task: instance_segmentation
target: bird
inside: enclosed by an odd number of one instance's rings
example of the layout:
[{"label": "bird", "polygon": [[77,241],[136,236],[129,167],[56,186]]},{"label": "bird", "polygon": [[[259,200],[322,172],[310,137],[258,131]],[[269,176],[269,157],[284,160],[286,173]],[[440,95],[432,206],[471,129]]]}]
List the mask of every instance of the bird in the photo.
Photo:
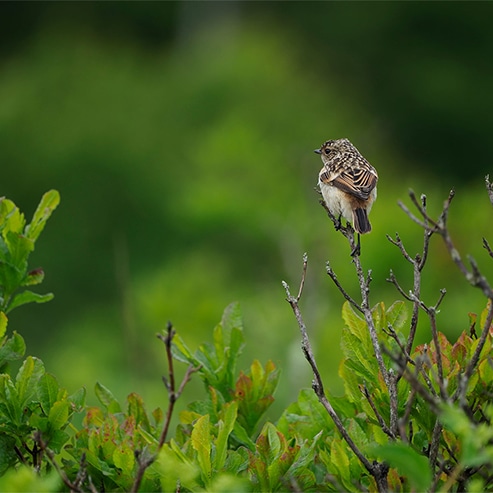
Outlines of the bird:
[{"label": "bird", "polygon": [[350,223],[358,234],[357,244],[351,253],[353,257],[360,254],[360,235],[371,232],[371,226],[368,215],[377,196],[377,190],[378,174],[374,167],[365,159],[354,145],[346,137],[335,140],[328,140],[318,149],[314,149],[315,153],[320,154],[323,166],[319,173],[318,185],[328,210],[340,221],[342,216]]}]

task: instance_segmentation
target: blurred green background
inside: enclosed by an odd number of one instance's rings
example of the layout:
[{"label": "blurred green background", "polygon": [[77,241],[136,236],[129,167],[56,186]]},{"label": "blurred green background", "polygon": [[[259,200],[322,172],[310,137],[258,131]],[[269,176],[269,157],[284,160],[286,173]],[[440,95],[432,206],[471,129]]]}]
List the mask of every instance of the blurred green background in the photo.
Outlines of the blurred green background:
[{"label": "blurred green background", "polygon": [[[431,212],[438,213],[450,187],[457,190],[449,221],[460,251],[472,253],[486,274],[493,275],[491,264],[481,246],[482,235],[492,240],[493,211],[484,189],[484,175],[493,173],[491,143],[493,112],[492,3],[217,2],[0,3],[0,156],[2,175],[0,190],[30,216],[44,191],[58,189],[63,200],[42,236],[31,267],[42,266],[47,274],[43,289],[55,292],[55,300],[45,305],[30,306],[12,314],[9,327],[24,334],[30,354],[38,355],[71,393],[84,384],[94,403],[93,384],[99,379],[121,399],[135,390],[152,406],[165,405],[166,397],[160,377],[165,371],[164,349],[155,336],[170,319],[191,349],[211,338],[212,329],[231,300],[242,303],[247,344],[242,367],[247,367],[253,358],[273,360],[283,371],[272,418],[305,387],[310,387],[311,377],[301,353],[298,329],[280,281],[299,286],[302,253],[309,252],[309,270],[302,308],[329,390],[338,394],[342,388],[338,373],[342,297],[324,272],[328,258],[348,291],[357,297],[358,288],[347,245],[328,220],[314,192],[321,160],[312,151],[328,138],[348,137],[379,171],[379,198],[372,212],[373,233],[362,240],[362,263],[373,270],[372,301],[390,304],[400,297],[385,280],[391,267],[407,290],[412,285],[411,269],[384,236],[398,231],[413,255],[421,247],[422,233],[396,205],[411,188],[427,195]],[[485,301],[462,279],[437,238],[432,243],[430,264],[423,281],[423,300],[432,304],[443,286],[448,288],[438,327],[452,339],[468,326],[467,312],[481,312]],[[198,396],[202,386],[196,381],[188,388],[183,403]],[[423,322],[418,341],[431,339]]]}]

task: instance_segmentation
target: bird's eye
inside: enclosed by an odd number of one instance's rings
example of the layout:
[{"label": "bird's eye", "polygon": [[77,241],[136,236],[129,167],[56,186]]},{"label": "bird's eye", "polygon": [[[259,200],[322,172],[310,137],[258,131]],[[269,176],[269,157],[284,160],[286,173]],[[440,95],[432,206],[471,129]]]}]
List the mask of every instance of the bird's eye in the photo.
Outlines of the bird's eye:
[{"label": "bird's eye", "polygon": [[331,150],[327,148],[324,150],[324,152],[327,156],[328,155],[330,154]]}]

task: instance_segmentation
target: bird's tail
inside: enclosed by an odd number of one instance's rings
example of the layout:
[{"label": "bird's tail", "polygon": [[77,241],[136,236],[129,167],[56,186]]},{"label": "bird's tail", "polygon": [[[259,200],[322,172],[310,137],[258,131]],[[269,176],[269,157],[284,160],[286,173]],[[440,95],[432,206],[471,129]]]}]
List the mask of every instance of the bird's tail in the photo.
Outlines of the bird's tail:
[{"label": "bird's tail", "polygon": [[357,208],[353,210],[353,224],[355,231],[361,234],[369,233],[371,230],[371,225],[369,221],[368,216],[366,209],[362,208]]}]

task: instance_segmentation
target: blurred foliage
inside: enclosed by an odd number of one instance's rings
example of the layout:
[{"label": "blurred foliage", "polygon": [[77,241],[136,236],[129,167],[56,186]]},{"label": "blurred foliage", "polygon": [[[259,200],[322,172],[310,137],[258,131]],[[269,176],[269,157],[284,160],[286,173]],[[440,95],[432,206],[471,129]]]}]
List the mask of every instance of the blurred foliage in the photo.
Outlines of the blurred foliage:
[{"label": "blurred foliage", "polygon": [[[339,295],[324,274],[324,261],[329,258],[342,279],[351,272],[349,253],[323,212],[314,189],[320,162],[311,151],[329,137],[349,137],[380,173],[379,197],[372,213],[373,234],[363,239],[363,262],[372,265],[375,288],[385,303],[396,296],[385,280],[391,267],[399,278],[412,280],[397,251],[384,237],[398,231],[407,245],[420,244],[420,232],[395,205],[410,186],[429,195],[430,209],[437,208],[451,186],[458,189],[450,224],[460,248],[482,261],[480,226],[491,224],[492,214],[481,186],[488,163],[492,40],[488,24],[492,4],[374,3],[289,3],[138,2],[120,3],[30,4],[29,10],[14,2],[0,5],[0,158],[3,170],[1,195],[7,195],[28,211],[45,189],[58,188],[64,203],[44,235],[45,247],[32,256],[48,273],[44,283],[56,296],[52,303],[12,314],[11,326],[20,330],[65,387],[72,389],[102,379],[120,399],[138,386],[147,402],[157,406],[165,395],[157,373],[162,368],[163,350],[151,339],[171,319],[188,345],[199,345],[225,305],[234,300],[241,300],[249,343],[245,349],[245,359],[271,359],[284,369],[278,392],[280,406],[293,399],[299,387],[307,385],[311,378],[299,352],[299,340],[279,281],[298,279],[302,253],[308,250],[312,266],[305,292],[307,321],[322,355],[322,372],[332,376],[328,387],[343,391],[336,377],[341,328]],[[469,325],[463,311],[481,308],[480,296],[463,290],[464,282],[436,244],[431,268],[442,275],[424,279],[423,298],[435,300],[442,281],[451,287],[443,306],[440,331],[455,336]]]}]

